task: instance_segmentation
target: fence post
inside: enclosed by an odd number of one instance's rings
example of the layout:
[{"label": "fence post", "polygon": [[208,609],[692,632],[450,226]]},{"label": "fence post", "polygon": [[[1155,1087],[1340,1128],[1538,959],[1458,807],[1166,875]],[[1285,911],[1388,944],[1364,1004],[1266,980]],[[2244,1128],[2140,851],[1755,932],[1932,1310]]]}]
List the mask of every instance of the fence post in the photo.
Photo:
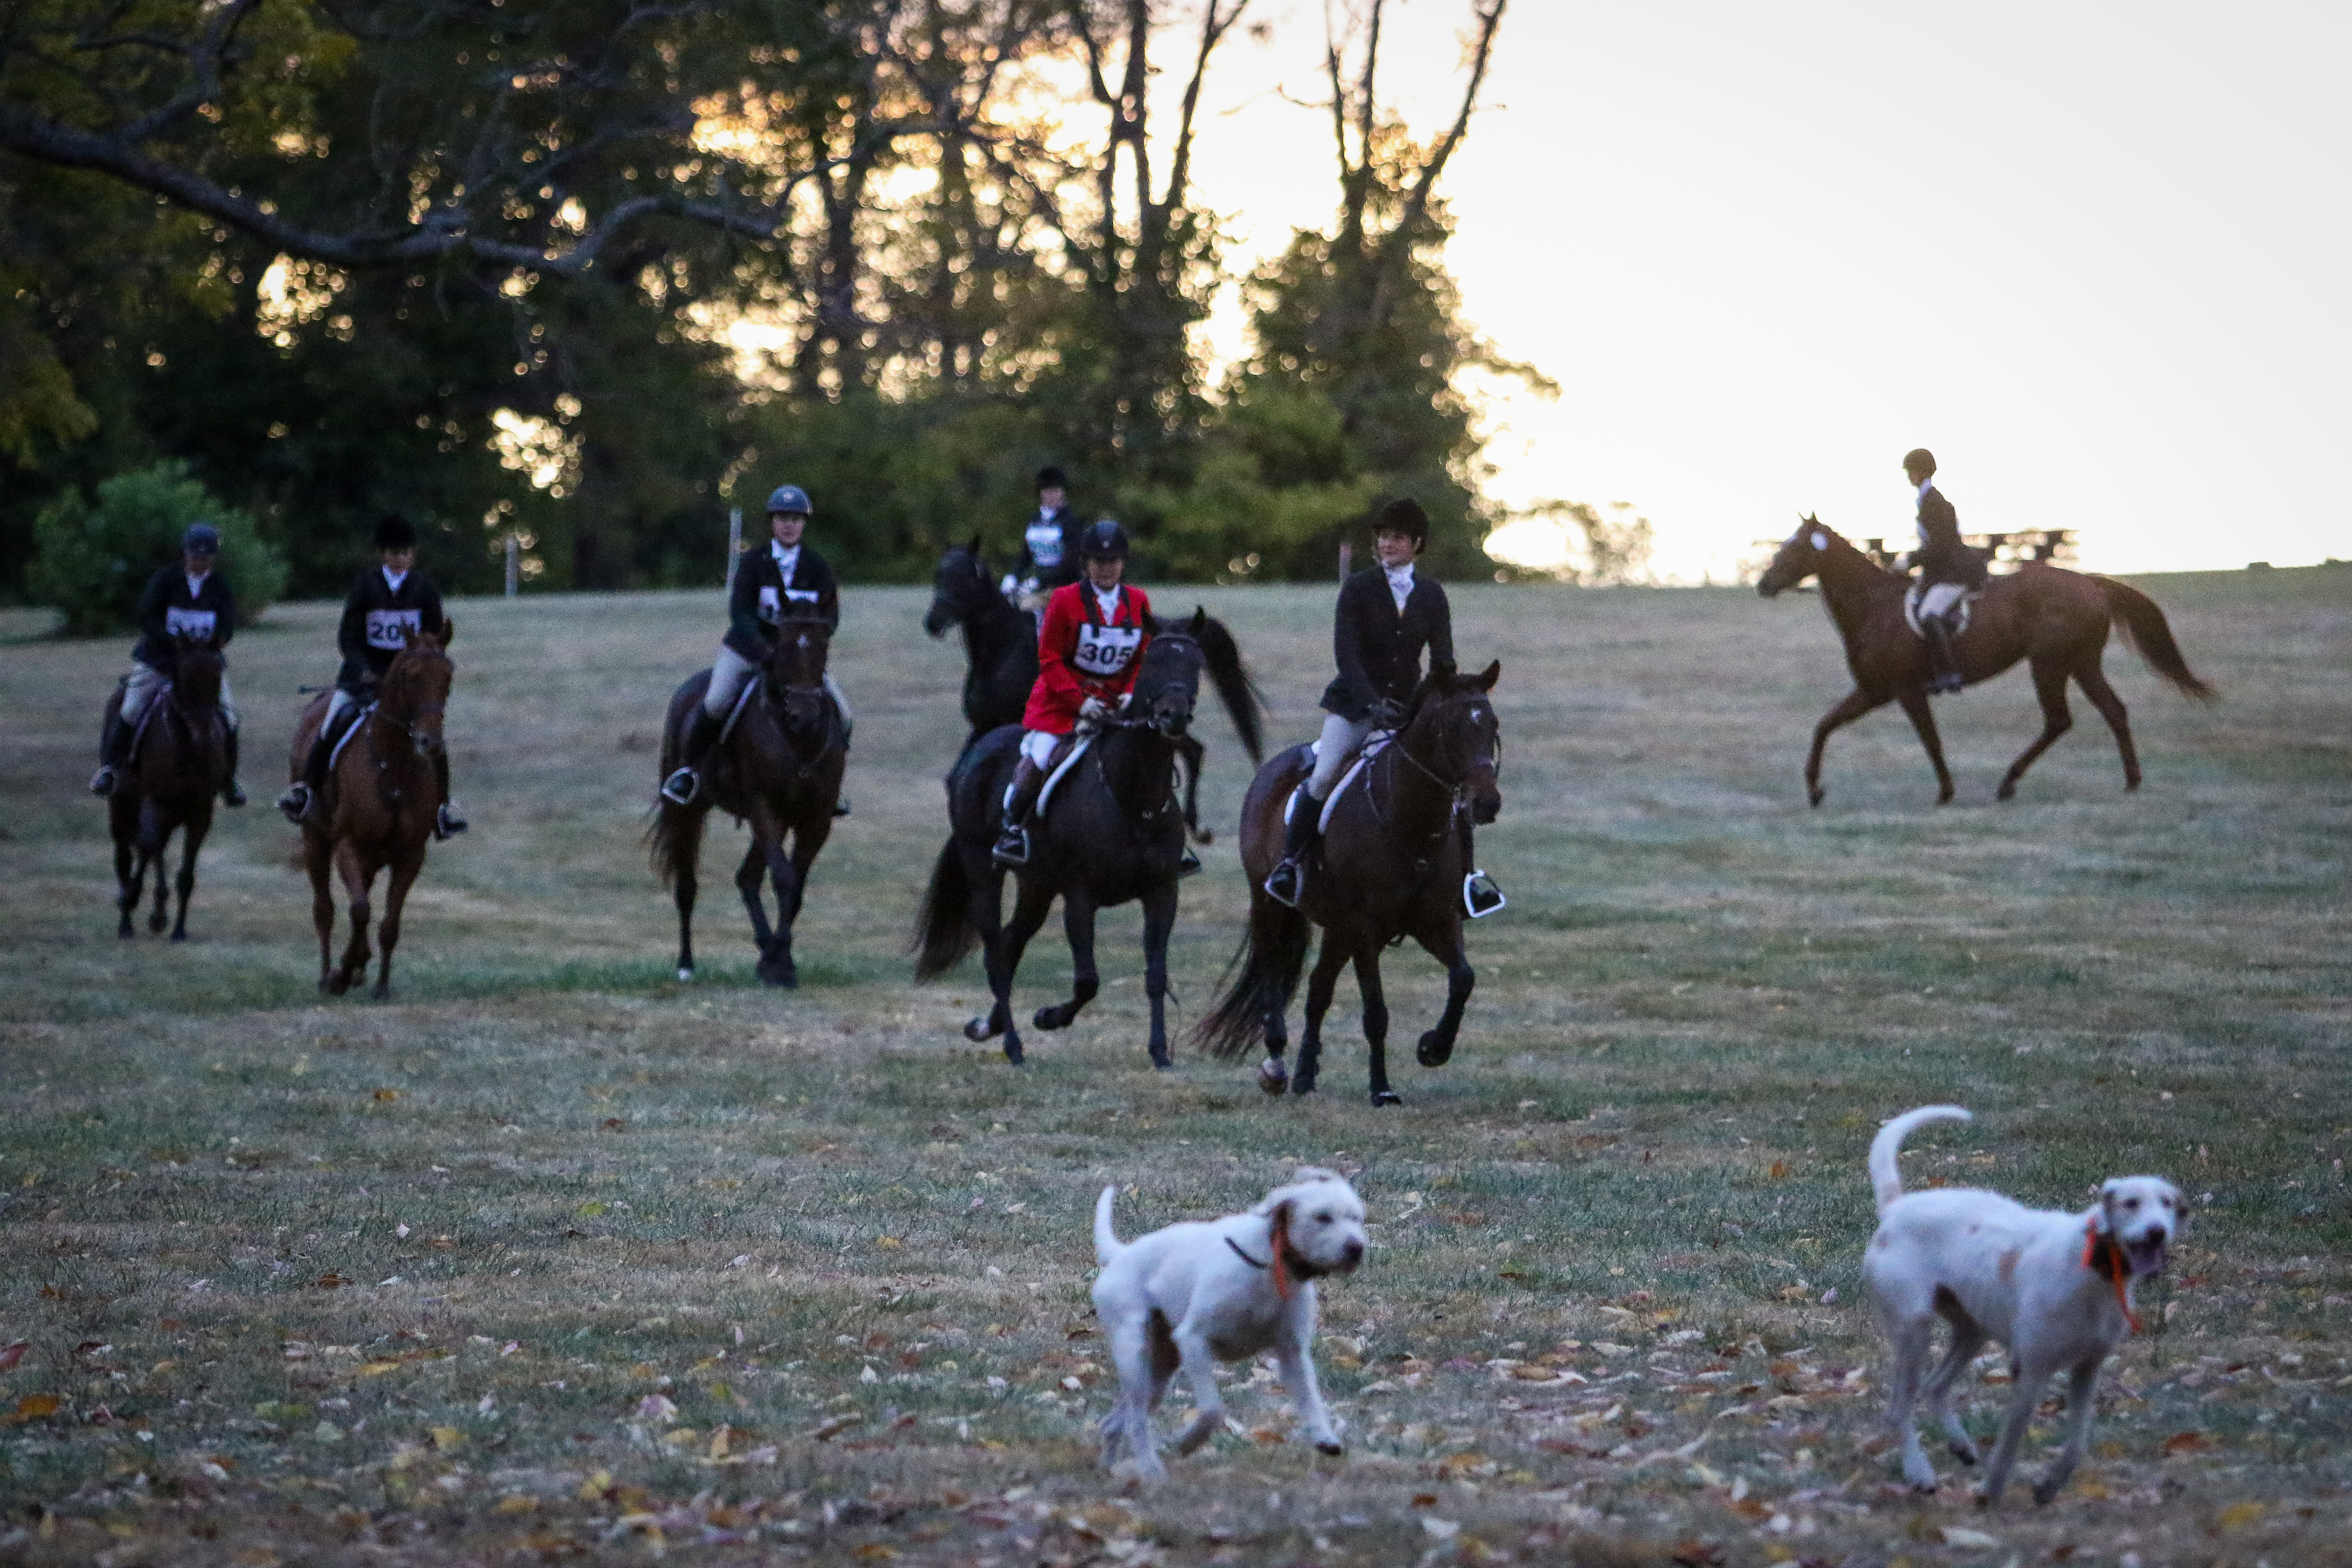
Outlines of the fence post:
[{"label": "fence post", "polygon": [[1351,574],[1352,545],[1350,542],[1344,541],[1339,544],[1338,558],[1339,579],[1344,584]]},{"label": "fence post", "polygon": [[519,536],[516,531],[510,529],[504,537],[504,592],[506,598],[519,597],[520,581],[520,552]]},{"label": "fence post", "polygon": [[725,574],[725,585],[730,593],[739,568],[742,534],[742,513],[740,508],[730,509],[727,560]]}]

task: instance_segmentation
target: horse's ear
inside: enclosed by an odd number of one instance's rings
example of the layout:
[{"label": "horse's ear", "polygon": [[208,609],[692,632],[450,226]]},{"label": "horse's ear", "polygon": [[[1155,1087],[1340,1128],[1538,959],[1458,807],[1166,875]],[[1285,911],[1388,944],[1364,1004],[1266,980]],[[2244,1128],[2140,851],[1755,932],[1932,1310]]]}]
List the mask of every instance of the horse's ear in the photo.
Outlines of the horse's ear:
[{"label": "horse's ear", "polygon": [[404,649],[415,647],[420,635],[415,627],[403,624],[401,629]]},{"label": "horse's ear", "polygon": [[982,534],[976,531],[972,537],[967,548],[970,554],[977,561],[982,555]]},{"label": "horse's ear", "polygon": [[1491,692],[1499,679],[1500,668],[1499,660],[1492,661],[1481,674],[1475,678],[1475,683],[1482,690]]},{"label": "horse's ear", "polygon": [[441,638],[441,645],[445,651],[454,639],[454,620],[445,618]]},{"label": "horse's ear", "polygon": [[1202,634],[1209,619],[1204,606],[1196,605],[1196,612],[1189,629],[1189,635],[1197,640]]}]

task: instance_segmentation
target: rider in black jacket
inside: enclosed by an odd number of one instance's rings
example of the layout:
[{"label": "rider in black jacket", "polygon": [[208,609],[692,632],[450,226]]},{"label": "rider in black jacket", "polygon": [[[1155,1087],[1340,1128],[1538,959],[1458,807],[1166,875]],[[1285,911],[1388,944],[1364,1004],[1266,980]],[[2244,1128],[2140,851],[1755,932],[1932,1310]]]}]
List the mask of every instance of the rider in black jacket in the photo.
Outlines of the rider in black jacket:
[{"label": "rider in black jacket", "polygon": [[1057,588],[1078,580],[1084,572],[1076,541],[1083,526],[1067,502],[1067,476],[1058,466],[1041,468],[1035,478],[1039,503],[1037,513],[1025,524],[1022,560],[1010,580],[1013,596],[1042,616],[1043,603]]},{"label": "rider in black jacket", "polygon": [[1375,731],[1393,731],[1402,721],[1405,703],[1422,679],[1421,658],[1426,648],[1431,678],[1451,676],[1455,668],[1448,601],[1441,585],[1419,571],[1413,562],[1427,540],[1428,519],[1419,504],[1408,498],[1388,502],[1373,521],[1376,564],[1351,574],[1341,587],[1335,617],[1334,647],[1339,672],[1323,694],[1324,721],[1312,773],[1291,800],[1284,855],[1266,879],[1265,891],[1279,901],[1294,907],[1303,890],[1306,858],[1319,831],[1320,813],[1349,761]]},{"label": "rider in black jacket", "polygon": [[[768,549],[747,551],[739,562],[729,602],[729,627],[713,663],[709,683],[684,745],[682,763],[661,784],[662,796],[679,805],[690,804],[701,787],[701,769],[747,679],[756,673],[773,649],[777,623],[788,616],[818,619],[832,630],[839,625],[838,584],[828,562],[802,541],[813,510],[805,490],[787,484],[772,491],[767,508],[772,538]],[[854,728],[854,714],[828,668],[823,685],[841,717],[845,752]],[[850,815],[845,795],[835,803],[835,816]]]},{"label": "rider in black jacket", "polygon": [[[339,625],[338,645],[342,659],[329,706],[307,758],[303,778],[291,784],[276,804],[290,821],[299,824],[307,817],[325,781],[333,745],[350,718],[373,700],[382,678],[405,645],[405,634],[446,636],[447,626],[436,585],[415,569],[416,534],[413,525],[398,514],[387,514],[375,524],[374,540],[381,564],[362,570],[352,582]],[[435,755],[440,798],[436,811],[436,836],[441,838],[467,830],[467,824],[450,796],[446,748]]]},{"label": "rider in black jacket", "polygon": [[1931,482],[1937,465],[1930,450],[1917,447],[1904,458],[1904,471],[1916,492],[1919,546],[1910,555],[1919,576],[1915,589],[1918,621],[1927,643],[1931,667],[1930,693],[1944,694],[1959,691],[1964,684],[1953,644],[1958,633],[1958,617],[1965,595],[1981,590],[1990,579],[1989,568],[1981,556],[1960,538],[1956,510]]},{"label": "rider in black jacket", "polygon": [[[183,535],[181,562],[157,570],[146,584],[133,615],[141,635],[131,652],[132,666],[122,680],[122,699],[118,714],[108,719],[102,730],[100,764],[89,784],[93,794],[110,796],[129,759],[128,750],[145,709],[174,675],[178,637],[225,649],[236,629],[236,606],[226,582],[215,569],[221,536],[211,522],[192,523]],[[226,730],[226,749],[230,779],[221,791],[225,805],[244,806],[247,798],[236,776],[239,721],[225,671],[217,699]]]}]

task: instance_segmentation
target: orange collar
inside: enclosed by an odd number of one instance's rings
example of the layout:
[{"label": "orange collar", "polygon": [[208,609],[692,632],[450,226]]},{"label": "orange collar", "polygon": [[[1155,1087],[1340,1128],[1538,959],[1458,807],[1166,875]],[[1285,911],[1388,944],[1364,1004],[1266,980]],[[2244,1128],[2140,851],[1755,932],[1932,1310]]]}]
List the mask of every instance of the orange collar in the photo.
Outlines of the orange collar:
[{"label": "orange collar", "polygon": [[2086,1221],[2085,1242],[2082,1261],[2083,1268],[2103,1275],[2109,1279],[2117,1303],[2132,1331],[2140,1332],[2142,1325],[2128,1299],[2128,1264],[2121,1249],[2097,1230],[2095,1216]]}]

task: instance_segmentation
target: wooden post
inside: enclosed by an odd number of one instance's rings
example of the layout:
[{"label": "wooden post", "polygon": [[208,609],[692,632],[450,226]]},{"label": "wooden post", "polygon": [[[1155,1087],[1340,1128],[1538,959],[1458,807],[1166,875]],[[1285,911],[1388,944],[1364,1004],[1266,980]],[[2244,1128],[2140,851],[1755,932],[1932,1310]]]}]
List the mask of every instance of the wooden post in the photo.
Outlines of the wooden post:
[{"label": "wooden post", "polygon": [[724,582],[730,592],[739,567],[742,539],[742,513],[740,508],[730,509],[727,558]]},{"label": "wooden post", "polygon": [[1350,574],[1351,568],[1352,548],[1351,542],[1343,541],[1339,545],[1338,559],[1339,579],[1344,584]]},{"label": "wooden post", "polygon": [[510,529],[504,538],[504,591],[506,598],[519,597],[520,574],[520,544],[518,532]]}]

